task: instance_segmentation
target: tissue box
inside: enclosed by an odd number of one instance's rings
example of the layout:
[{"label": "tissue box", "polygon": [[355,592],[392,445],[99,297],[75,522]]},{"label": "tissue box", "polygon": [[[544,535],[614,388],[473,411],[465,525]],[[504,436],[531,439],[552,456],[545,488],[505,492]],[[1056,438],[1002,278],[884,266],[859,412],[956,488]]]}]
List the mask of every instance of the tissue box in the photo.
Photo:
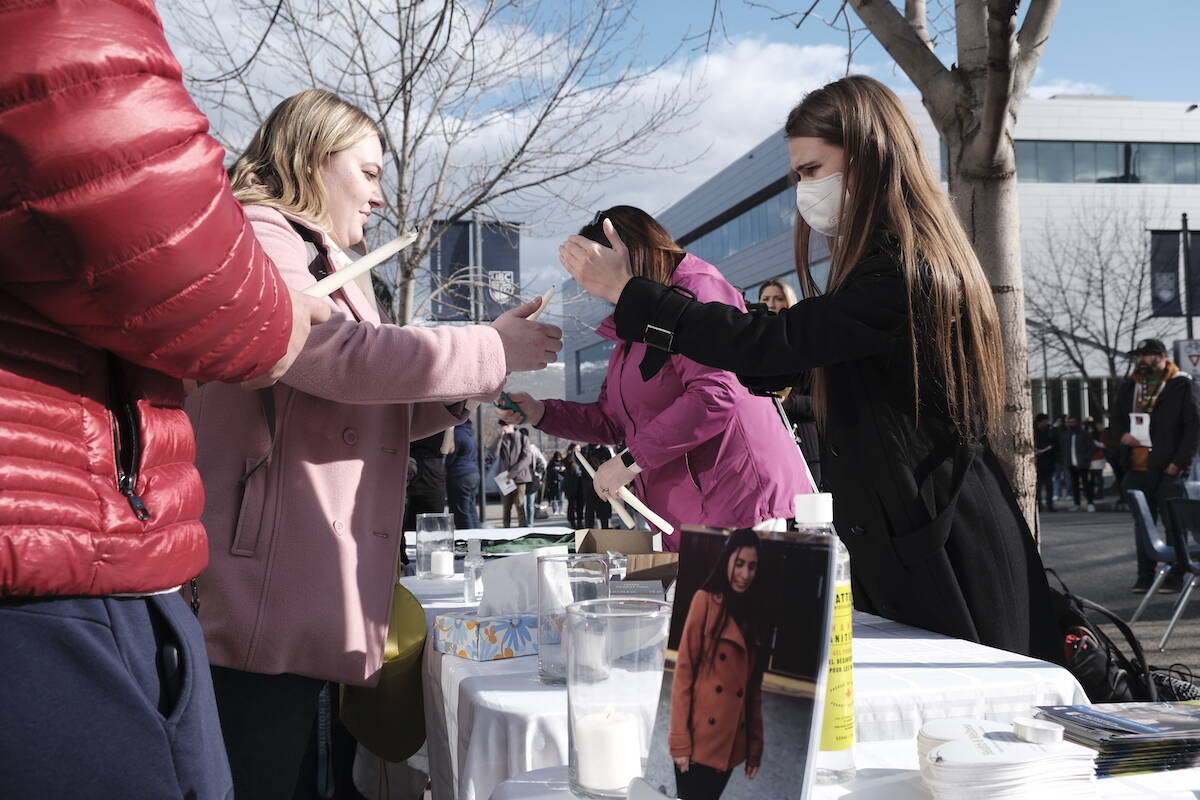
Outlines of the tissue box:
[{"label": "tissue box", "polygon": [[455,612],[437,615],[434,622],[434,644],[437,651],[477,661],[496,660],[537,654],[537,614],[517,614],[498,616],[480,617],[474,612]]}]

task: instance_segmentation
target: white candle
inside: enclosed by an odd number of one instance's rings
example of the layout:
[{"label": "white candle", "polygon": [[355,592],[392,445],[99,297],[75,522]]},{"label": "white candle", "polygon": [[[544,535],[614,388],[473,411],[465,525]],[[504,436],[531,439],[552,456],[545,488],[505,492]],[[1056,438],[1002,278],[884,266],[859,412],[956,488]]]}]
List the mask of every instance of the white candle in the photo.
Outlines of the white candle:
[{"label": "white candle", "polygon": [[586,715],[575,720],[573,730],[579,784],[589,789],[604,792],[624,792],[632,780],[642,775],[640,737],[638,720],[632,715],[609,708],[603,712]]},{"label": "white candle", "polygon": [[431,553],[431,565],[430,569],[432,574],[444,577],[451,577],[455,574],[454,563],[454,555],[451,551],[439,550]]}]

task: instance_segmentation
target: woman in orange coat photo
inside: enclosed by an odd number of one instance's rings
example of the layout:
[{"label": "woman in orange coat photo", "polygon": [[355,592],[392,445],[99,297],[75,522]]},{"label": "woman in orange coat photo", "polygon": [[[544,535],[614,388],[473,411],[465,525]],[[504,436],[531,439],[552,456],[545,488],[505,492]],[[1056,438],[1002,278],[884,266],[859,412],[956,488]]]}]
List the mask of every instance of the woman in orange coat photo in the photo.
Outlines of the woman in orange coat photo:
[{"label": "woman in orange coat photo", "polygon": [[761,602],[762,585],[757,581],[760,551],[758,535],[750,530],[740,530],[731,535],[707,580],[693,596],[680,641],[672,691],[669,749],[675,763],[676,793],[681,800],[703,800],[719,798],[736,766],[744,762],[746,778],[755,778],[764,752],[761,691],[767,640],[763,628],[767,618]]}]

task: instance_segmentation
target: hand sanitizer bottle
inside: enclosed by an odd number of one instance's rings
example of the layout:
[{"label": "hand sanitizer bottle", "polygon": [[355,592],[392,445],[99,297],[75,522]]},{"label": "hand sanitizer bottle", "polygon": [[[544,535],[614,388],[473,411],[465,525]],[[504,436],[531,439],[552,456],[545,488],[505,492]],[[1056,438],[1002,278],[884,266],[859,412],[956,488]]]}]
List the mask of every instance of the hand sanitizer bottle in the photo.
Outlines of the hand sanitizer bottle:
[{"label": "hand sanitizer bottle", "polygon": [[481,551],[481,542],[478,538],[467,539],[467,554],[465,559],[463,572],[464,578],[464,600],[469,603],[479,603],[482,597],[483,587],[482,573],[484,562]]},{"label": "hand sanitizer bottle", "polygon": [[835,593],[831,635],[828,654],[828,668],[819,747],[816,764],[816,784],[821,785],[838,784],[853,780],[856,770],[853,751],[855,736],[855,715],[853,685],[852,608],[850,555],[834,529],[832,495],[827,493],[795,496],[796,521],[799,532],[833,536],[835,551],[833,585]]}]

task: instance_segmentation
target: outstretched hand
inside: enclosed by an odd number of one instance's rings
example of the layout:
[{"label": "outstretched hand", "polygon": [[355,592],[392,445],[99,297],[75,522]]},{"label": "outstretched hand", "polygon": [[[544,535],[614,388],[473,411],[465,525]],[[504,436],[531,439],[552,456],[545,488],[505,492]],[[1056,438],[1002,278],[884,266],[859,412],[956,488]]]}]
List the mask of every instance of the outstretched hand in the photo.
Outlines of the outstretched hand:
[{"label": "outstretched hand", "polygon": [[540,424],[545,412],[545,404],[533,398],[528,394],[523,392],[508,392],[507,397],[521,410],[502,409],[498,408],[497,414],[499,418],[510,424],[518,425],[527,423],[535,427]]},{"label": "outstretched hand", "polygon": [[586,292],[615,304],[632,275],[628,250],[609,219],[605,217],[601,227],[612,247],[605,247],[579,235],[569,236],[559,248],[560,262]]},{"label": "outstretched hand", "polygon": [[505,354],[507,370],[511,372],[540,370],[556,360],[556,355],[562,348],[562,330],[556,326],[531,321],[526,318],[540,307],[542,301],[540,297],[502,314],[491,324],[500,336]]}]

